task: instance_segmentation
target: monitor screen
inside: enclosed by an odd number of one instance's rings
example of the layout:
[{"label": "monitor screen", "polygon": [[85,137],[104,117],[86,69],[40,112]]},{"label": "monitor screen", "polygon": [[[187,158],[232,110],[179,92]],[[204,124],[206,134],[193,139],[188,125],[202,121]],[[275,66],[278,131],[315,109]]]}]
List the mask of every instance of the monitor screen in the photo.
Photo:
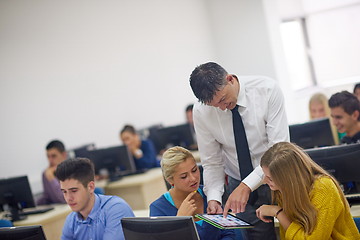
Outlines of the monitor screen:
[{"label": "monitor screen", "polygon": [[158,137],[161,145],[162,149],[167,149],[174,146],[181,146],[190,150],[191,146],[195,144],[194,137],[193,133],[189,124],[181,124],[183,125],[179,125],[161,128],[157,130]]},{"label": "monitor screen", "polygon": [[13,220],[20,220],[19,212],[21,209],[35,207],[34,199],[32,193],[30,185],[27,176],[18,176],[20,177],[15,177],[3,179],[0,179],[0,205],[2,209],[6,209],[5,205],[8,207],[12,215]]},{"label": "monitor screen", "polygon": [[359,173],[360,165],[360,143],[358,144],[341,145],[326,147],[310,149],[305,150],[313,160],[326,170],[340,182],[343,183],[353,181],[360,182],[360,171]]},{"label": "monitor screen", "polygon": [[108,148],[98,149],[89,152],[90,154],[90,160],[94,163],[95,169],[95,174],[99,174],[101,169],[106,169],[109,175],[125,175],[137,172],[135,164],[133,157],[130,153],[125,145],[121,146],[111,147]]},{"label": "monitor screen", "polygon": [[32,240],[46,240],[42,227],[38,225],[33,225],[35,226],[28,226],[10,227],[0,228],[0,239],[3,240],[25,239]]},{"label": "monitor screen", "polygon": [[86,144],[82,146],[71,149],[67,151],[70,158],[90,158],[90,154],[89,152],[96,149],[95,144],[93,143],[89,143],[91,144]]},{"label": "monitor screen", "polygon": [[332,132],[329,119],[325,118],[319,119],[300,124],[289,125],[290,137],[290,141],[305,149],[319,147],[327,146],[331,146],[335,144],[334,141]]},{"label": "monitor screen", "polygon": [[126,240],[141,240],[145,239],[150,240],[185,240],[199,240],[199,237],[192,216],[176,217],[167,217],[144,217],[122,218],[121,222],[124,234]]}]

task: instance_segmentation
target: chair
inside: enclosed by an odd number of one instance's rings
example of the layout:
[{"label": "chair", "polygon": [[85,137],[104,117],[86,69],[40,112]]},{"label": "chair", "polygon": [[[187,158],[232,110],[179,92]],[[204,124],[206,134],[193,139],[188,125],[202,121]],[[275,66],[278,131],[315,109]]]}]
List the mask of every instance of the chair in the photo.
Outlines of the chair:
[{"label": "chair", "polygon": [[360,217],[355,217],[354,220],[357,227],[360,232]]},{"label": "chair", "polygon": [[9,220],[4,219],[0,219],[0,227],[13,227],[13,223]]}]

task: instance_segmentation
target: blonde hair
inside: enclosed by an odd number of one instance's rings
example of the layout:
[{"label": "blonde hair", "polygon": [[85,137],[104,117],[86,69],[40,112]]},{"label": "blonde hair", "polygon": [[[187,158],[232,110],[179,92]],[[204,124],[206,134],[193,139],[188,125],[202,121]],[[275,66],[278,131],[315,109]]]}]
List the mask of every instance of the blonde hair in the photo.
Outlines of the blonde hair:
[{"label": "blonde hair", "polygon": [[322,104],[324,107],[325,113],[327,118],[329,118],[331,128],[333,136],[334,141],[336,145],[339,144],[339,140],[338,133],[336,128],[331,121],[331,111],[328,102],[328,98],[322,93],[316,93],[312,95],[309,101],[309,107],[308,105],[310,118],[312,120],[314,120],[314,118],[311,113],[311,105],[316,102]]},{"label": "blonde hair", "polygon": [[260,165],[268,168],[273,180],[280,190],[272,191],[273,203],[277,203],[283,208],[289,219],[301,225],[307,234],[309,234],[314,230],[317,219],[317,210],[311,202],[309,195],[312,189],[314,181],[319,177],[326,176],[332,179],[340,194],[345,207],[349,210],[349,206],[337,181],[316,163],[299,147],[292,143],[286,142],[281,142],[272,146],[262,157]]},{"label": "blonde hair", "polygon": [[177,166],[185,161],[190,158],[194,160],[195,163],[195,160],[191,152],[184,148],[183,147],[175,146],[176,147],[172,147],[165,151],[163,155],[162,154],[162,159],[160,163],[164,178],[167,180],[172,178]]}]

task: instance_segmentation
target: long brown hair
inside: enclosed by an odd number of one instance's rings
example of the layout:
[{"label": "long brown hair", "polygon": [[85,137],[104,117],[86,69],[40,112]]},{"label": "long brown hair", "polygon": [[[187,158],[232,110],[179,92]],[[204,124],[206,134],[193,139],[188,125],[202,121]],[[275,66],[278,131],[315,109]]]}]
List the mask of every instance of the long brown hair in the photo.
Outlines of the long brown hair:
[{"label": "long brown hair", "polygon": [[317,217],[317,211],[310,199],[310,195],[314,182],[318,177],[325,176],[331,178],[335,184],[342,198],[345,208],[350,208],[337,181],[322,168],[317,164],[299,147],[294,144],[286,142],[281,142],[272,146],[262,157],[260,165],[268,168],[274,182],[280,189],[272,192],[273,202],[279,204],[284,210],[289,219],[301,225],[307,234],[310,234],[315,228]]}]

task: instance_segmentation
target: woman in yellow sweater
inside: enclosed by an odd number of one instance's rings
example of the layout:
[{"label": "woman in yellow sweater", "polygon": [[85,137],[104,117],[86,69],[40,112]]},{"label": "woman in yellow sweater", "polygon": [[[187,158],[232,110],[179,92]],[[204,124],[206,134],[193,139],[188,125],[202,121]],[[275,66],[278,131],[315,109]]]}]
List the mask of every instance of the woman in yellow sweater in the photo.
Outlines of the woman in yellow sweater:
[{"label": "woman in yellow sweater", "polygon": [[359,232],[350,213],[350,208],[346,199],[337,181],[318,165],[304,152],[294,144],[286,142],[274,144],[263,156],[260,164],[264,172],[264,181],[268,184],[272,191],[273,201],[277,205],[262,205],[256,212],[258,217],[265,222],[272,222],[272,217],[276,217],[280,224],[280,235],[281,239],[306,239],[327,240],[331,239],[344,240],[346,239],[359,240],[360,236]]}]

